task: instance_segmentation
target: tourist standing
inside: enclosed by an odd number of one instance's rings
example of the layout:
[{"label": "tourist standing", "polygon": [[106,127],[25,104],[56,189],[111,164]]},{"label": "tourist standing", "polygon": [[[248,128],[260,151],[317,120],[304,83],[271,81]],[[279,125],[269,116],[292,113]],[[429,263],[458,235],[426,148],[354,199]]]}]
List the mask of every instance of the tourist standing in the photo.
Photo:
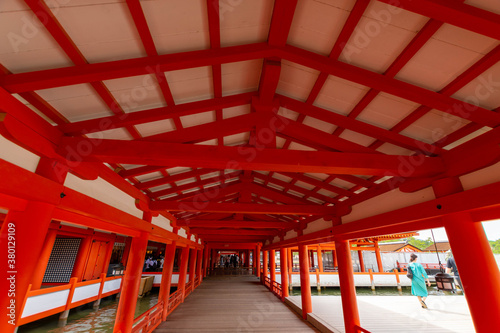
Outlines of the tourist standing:
[{"label": "tourist standing", "polygon": [[427,282],[427,284],[430,288],[430,282],[427,274],[425,270],[421,264],[416,262],[418,258],[416,254],[413,253],[410,257],[410,264],[408,265],[408,269],[411,269],[413,273],[412,284],[411,291],[413,295],[417,296],[422,308],[427,308],[425,301],[428,295],[428,292],[426,286],[425,279]]}]

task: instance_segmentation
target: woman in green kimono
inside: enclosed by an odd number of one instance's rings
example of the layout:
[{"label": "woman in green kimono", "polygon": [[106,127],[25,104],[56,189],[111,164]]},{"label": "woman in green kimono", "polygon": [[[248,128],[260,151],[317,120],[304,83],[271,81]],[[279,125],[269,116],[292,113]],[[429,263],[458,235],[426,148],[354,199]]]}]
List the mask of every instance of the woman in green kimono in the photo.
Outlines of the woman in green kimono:
[{"label": "woman in green kimono", "polygon": [[423,308],[427,308],[425,301],[428,295],[427,289],[425,283],[425,279],[427,282],[427,284],[430,288],[430,282],[427,274],[425,270],[421,264],[416,262],[418,257],[414,253],[409,257],[411,258],[409,266],[413,272],[412,285],[411,291],[413,295],[417,296],[419,301]]}]

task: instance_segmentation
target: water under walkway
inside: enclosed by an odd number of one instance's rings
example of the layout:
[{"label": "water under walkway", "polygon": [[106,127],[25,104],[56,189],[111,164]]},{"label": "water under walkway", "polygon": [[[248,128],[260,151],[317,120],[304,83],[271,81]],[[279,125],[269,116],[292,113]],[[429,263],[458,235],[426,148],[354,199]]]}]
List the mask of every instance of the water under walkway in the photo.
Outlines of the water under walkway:
[{"label": "water under walkway", "polygon": [[155,332],[159,333],[166,332],[174,332],[178,333],[187,332],[214,332],[221,333],[258,332],[319,332],[308,323],[303,321],[296,313],[284,304],[265,287],[259,283],[259,279],[254,276],[246,275],[218,275],[205,278],[202,283],[173,313],[169,315],[166,321],[159,325]]},{"label": "water under walkway", "polygon": [[[401,332],[450,333],[470,333],[475,332],[470,313],[464,296],[430,296],[427,300],[428,309],[422,309],[415,296],[357,296],[361,327],[373,333]],[[307,319],[324,332],[345,333],[341,300],[341,296],[312,296],[312,312]],[[286,301],[296,310],[301,313],[301,296],[289,296]]]}]

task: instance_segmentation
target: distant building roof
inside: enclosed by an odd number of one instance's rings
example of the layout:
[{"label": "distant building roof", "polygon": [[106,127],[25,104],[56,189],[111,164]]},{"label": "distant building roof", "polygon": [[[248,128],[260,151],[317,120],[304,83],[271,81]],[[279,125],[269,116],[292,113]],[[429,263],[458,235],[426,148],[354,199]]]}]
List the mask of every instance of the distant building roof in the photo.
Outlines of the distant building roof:
[{"label": "distant building roof", "polygon": [[412,245],[407,243],[406,241],[401,241],[403,242],[380,243],[379,242],[379,247],[381,251],[388,252],[422,252],[422,250]]},{"label": "distant building roof", "polygon": [[424,249],[423,251],[430,252],[436,252],[436,248],[437,246],[437,251],[440,252],[445,252],[451,249],[449,242],[445,241],[441,242],[436,242],[436,246],[434,244],[431,245]]}]

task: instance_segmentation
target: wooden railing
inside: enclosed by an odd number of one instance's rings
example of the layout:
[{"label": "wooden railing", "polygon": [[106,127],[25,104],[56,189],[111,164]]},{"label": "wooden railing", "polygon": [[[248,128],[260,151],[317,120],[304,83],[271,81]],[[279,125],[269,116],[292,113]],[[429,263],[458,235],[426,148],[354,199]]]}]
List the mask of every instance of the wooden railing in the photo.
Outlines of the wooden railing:
[{"label": "wooden railing", "polygon": [[134,322],[131,333],[150,333],[160,324],[162,320],[163,306],[163,302],[159,302],[154,306],[140,316],[134,320]]},{"label": "wooden railing", "polygon": [[282,297],[282,285],[279,283],[275,281],[272,281],[272,286],[271,290],[273,293],[274,294],[280,298]]},{"label": "wooden railing", "polygon": [[77,282],[77,278],[71,278],[69,284],[54,287],[35,290],[31,290],[32,285],[29,285],[20,313],[19,325],[23,325],[27,323],[47,317],[76,307],[117,293],[121,290],[122,280],[122,276],[112,277],[107,278],[104,272],[99,279],[81,282]]},{"label": "wooden railing", "polygon": [[264,285],[268,288],[270,289],[271,283],[271,281],[269,277],[268,276],[264,276]]},{"label": "wooden railing", "polygon": [[170,314],[178,305],[182,303],[182,296],[183,294],[182,289],[177,289],[174,293],[170,294],[169,299],[168,305],[167,314]]}]

